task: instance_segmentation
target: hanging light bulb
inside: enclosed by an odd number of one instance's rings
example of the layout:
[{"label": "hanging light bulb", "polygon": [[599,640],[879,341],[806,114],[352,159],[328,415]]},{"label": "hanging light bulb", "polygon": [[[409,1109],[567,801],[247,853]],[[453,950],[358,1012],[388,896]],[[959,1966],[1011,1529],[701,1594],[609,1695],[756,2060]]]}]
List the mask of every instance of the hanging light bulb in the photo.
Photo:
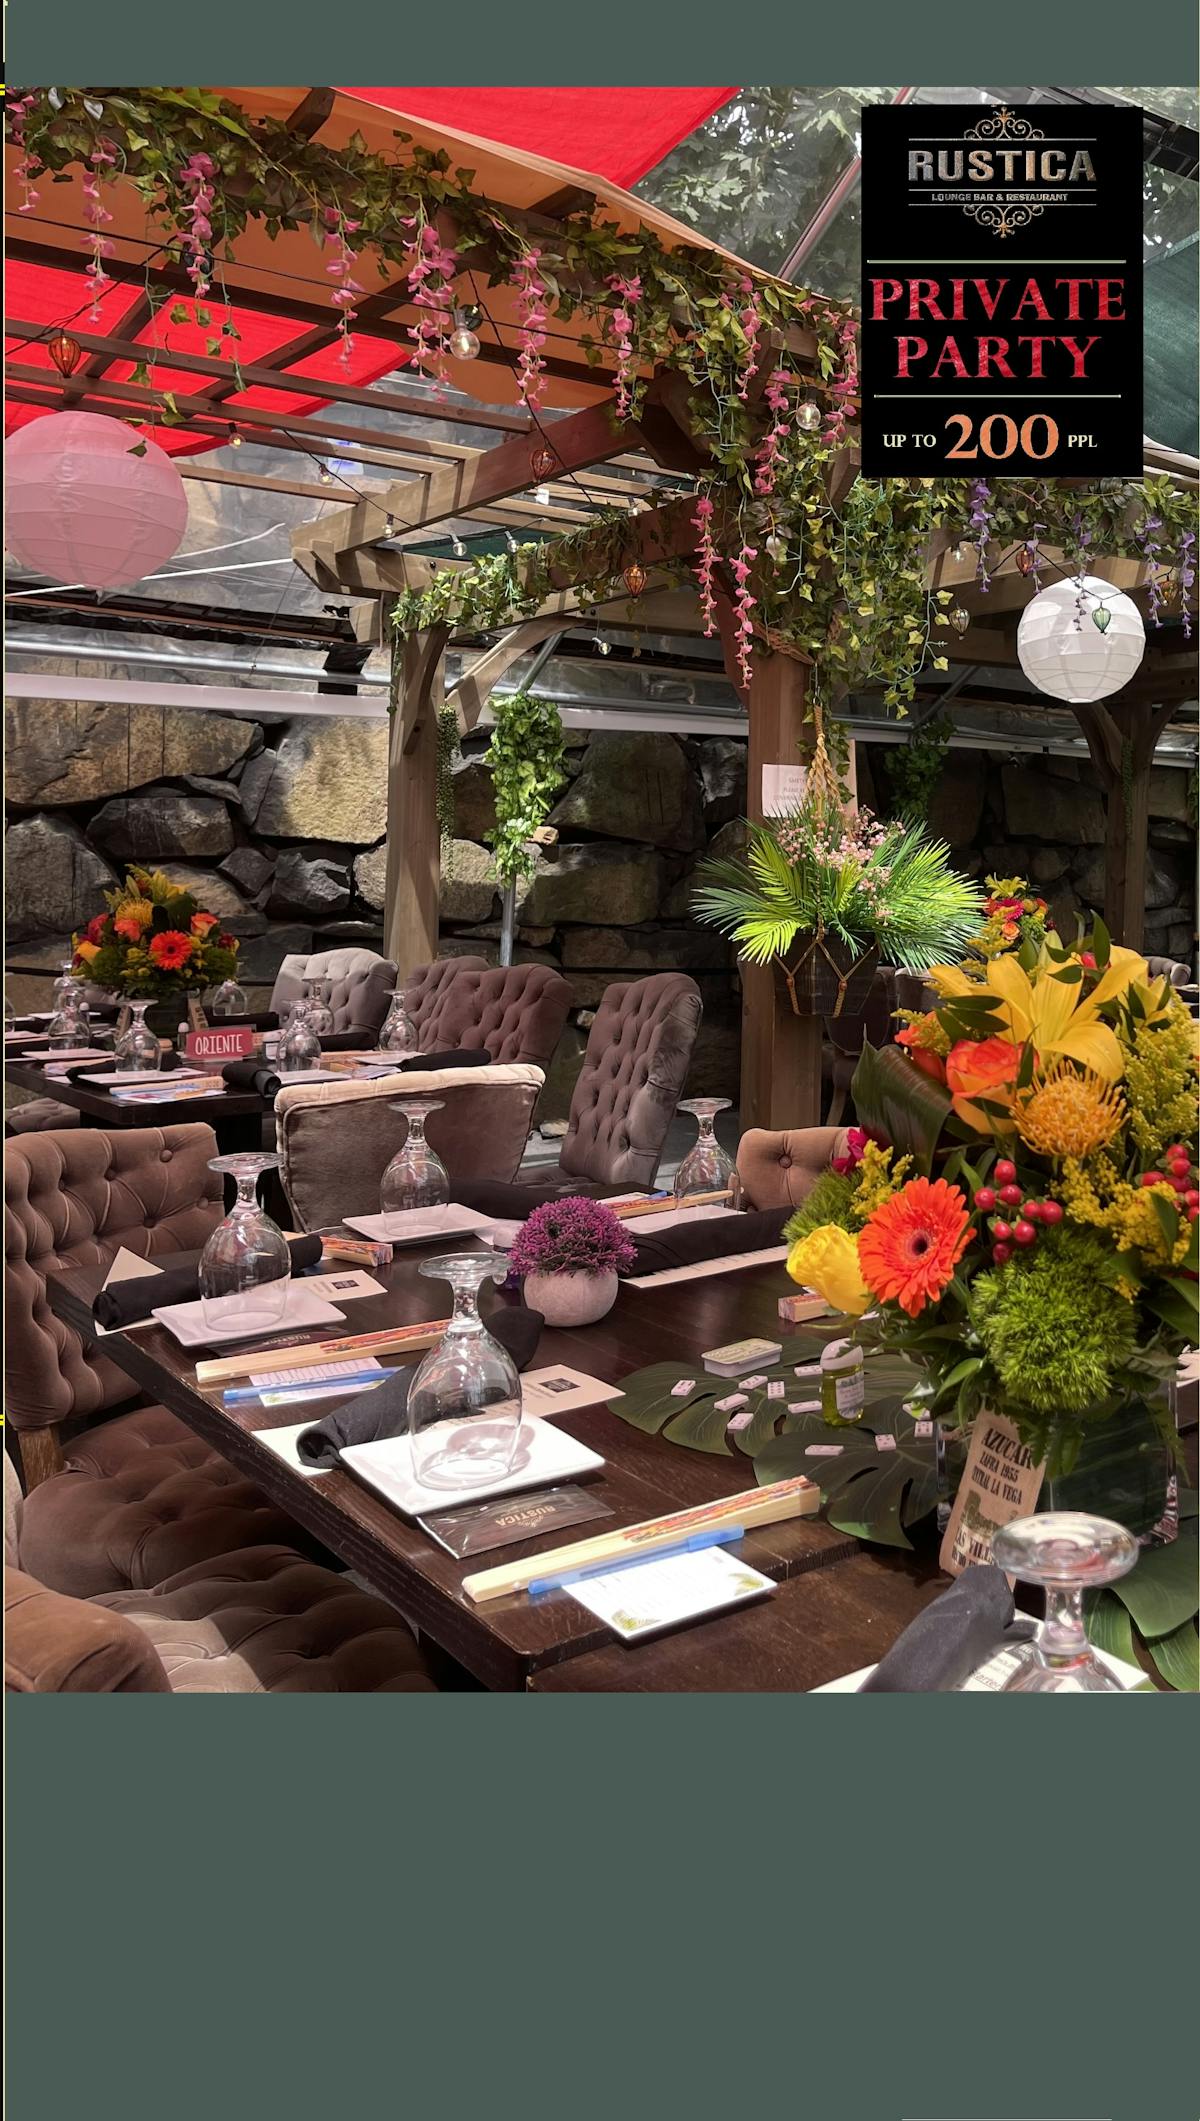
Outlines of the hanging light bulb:
[{"label": "hanging light bulb", "polygon": [[453,328],[449,337],[449,346],[455,357],[464,360],[472,360],[478,357],[480,350],[480,341],[474,327],[479,312],[467,307],[458,307],[453,312]]},{"label": "hanging light bulb", "polygon": [[328,485],[334,483],[334,474],[329,467],[327,463],[321,462],[319,469],[319,478],[321,484]]},{"label": "hanging light bulb", "polygon": [[622,579],[631,597],[640,597],[646,586],[647,576],[643,567],[636,560],[624,569]]},{"label": "hanging light bulb", "polygon": [[813,433],[820,427],[822,418],[821,408],[815,401],[805,400],[796,408],[795,419],[797,427],[803,432]]},{"label": "hanging light bulb", "polygon": [[774,532],[765,539],[765,553],[777,567],[787,558],[787,550],[786,541]]},{"label": "hanging light bulb", "polygon": [[467,547],[459,535],[453,533],[451,541],[453,555],[459,559],[467,557]]},{"label": "hanging light bulb", "polygon": [[505,543],[509,552],[515,554],[518,550],[518,542],[510,528],[505,531]]},{"label": "hanging light bulb", "polygon": [[971,614],[963,607],[959,605],[952,608],[949,614],[949,622],[951,626],[960,636],[965,634],[971,623]]},{"label": "hanging light bulb", "polygon": [[594,644],[600,655],[607,657],[611,654],[611,642],[601,634],[597,633],[593,636]]},{"label": "hanging light bulb", "polygon": [[235,427],[231,429],[228,441],[228,446],[234,450],[243,446],[244,438],[238,429]]},{"label": "hanging light bulb", "polygon": [[397,533],[397,528],[394,517],[390,514],[386,514],[382,535],[387,540],[395,537]]},{"label": "hanging light bulb", "polygon": [[83,358],[83,349],[77,340],[63,329],[52,334],[46,343],[51,360],[64,378],[70,378]]},{"label": "hanging light bulb", "polygon": [[535,477],[540,481],[547,479],[559,468],[558,459],[552,450],[543,443],[533,451],[530,458],[530,464]]}]

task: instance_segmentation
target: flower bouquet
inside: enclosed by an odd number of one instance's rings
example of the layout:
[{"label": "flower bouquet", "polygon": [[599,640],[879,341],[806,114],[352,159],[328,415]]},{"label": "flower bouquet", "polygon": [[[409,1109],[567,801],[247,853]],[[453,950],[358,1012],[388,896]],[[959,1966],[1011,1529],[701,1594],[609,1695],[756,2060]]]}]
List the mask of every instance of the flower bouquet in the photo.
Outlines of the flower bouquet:
[{"label": "flower bouquet", "polygon": [[110,911],[96,915],[81,933],[72,936],[73,968],[96,985],[124,997],[166,1001],[187,990],[217,984],[235,974],[239,941],[221,928],[219,917],[199,907],[194,896],[159,871],[131,868],[121,887],[104,895]]},{"label": "flower bouquet", "polygon": [[1162,1515],[1172,1437],[1165,1391],[1185,1346],[1197,1340],[1197,1027],[1167,981],[1153,981],[1137,953],[1112,947],[1101,922],[1072,949],[1047,928],[1021,935],[1022,915],[1010,948],[930,969],[937,1006],[906,1021],[889,1049],[865,1047],[852,1091],[862,1128],[844,1169],[827,1171],[790,1224],[789,1273],[852,1317],[871,1312],[858,1338],[904,1352],[925,1372],[934,1416],[966,1426],[985,1408],[1007,1414],[1053,1486],[1057,1507],[1097,1507],[1143,1533]]},{"label": "flower bouquet", "polygon": [[518,1235],[510,1255],[511,1271],[525,1277],[525,1300],[543,1314],[548,1325],[568,1326],[593,1322],[607,1313],[616,1297],[618,1274],[632,1267],[637,1251],[618,1217],[601,1202],[581,1197],[547,1202],[535,1209]]},{"label": "flower bouquet", "polygon": [[698,916],[734,939],[745,962],[779,966],[795,1013],[837,1016],[862,1006],[879,959],[919,973],[943,956],[959,953],[978,924],[984,901],[977,885],[951,869],[948,848],[911,822],[878,823],[867,809],[852,811],[823,781],[810,782],[804,802],[789,815],[750,827],[746,859],[706,862],[693,903]]}]

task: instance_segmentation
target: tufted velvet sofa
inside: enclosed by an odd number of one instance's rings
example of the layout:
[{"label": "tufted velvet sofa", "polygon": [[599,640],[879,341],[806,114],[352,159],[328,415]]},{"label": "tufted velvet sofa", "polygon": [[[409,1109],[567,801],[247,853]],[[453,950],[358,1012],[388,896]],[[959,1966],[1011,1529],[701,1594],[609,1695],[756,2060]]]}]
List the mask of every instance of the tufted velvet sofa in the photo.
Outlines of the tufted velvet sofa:
[{"label": "tufted velvet sofa", "polygon": [[544,1078],[541,1069],[523,1064],[456,1069],[419,1070],[366,1082],[283,1085],[275,1106],[282,1184],[298,1228],[313,1231],[346,1216],[378,1213],[383,1172],[406,1138],[407,1120],[392,1107],[399,1096],[438,1099],[443,1107],[426,1121],[426,1136],[453,1179],[512,1180],[520,1166]]},{"label": "tufted velvet sofa", "polygon": [[434,1690],[421,1653],[401,1618],[384,1603],[284,1546],[264,1546],[223,1554],[148,1585],[87,1599],[50,1589],[29,1572],[24,1513],[15,1473],[5,1458],[5,1686],[13,1692],[361,1692]]},{"label": "tufted velvet sofa", "polygon": [[655,1176],[666,1135],[684,1087],[702,1014],[701,994],[694,981],[682,974],[662,974],[635,981],[609,984],[596,1013],[573,1099],[558,1168],[564,1176],[607,1185],[649,1186]]},{"label": "tufted velvet sofa", "polygon": [[[543,965],[488,966],[461,959],[448,961],[453,970],[428,984],[415,978],[404,999],[420,1034],[423,1051],[439,1054],[464,1047],[484,1049],[496,1063],[521,1062],[548,1070],[573,1001],[571,986],[561,973]],[[422,974],[440,972],[440,965],[420,968]]]},{"label": "tufted velvet sofa", "polygon": [[209,1126],[192,1124],[168,1128],[33,1134],[5,1144],[6,1410],[19,1441],[25,1480],[24,1540],[28,1566],[50,1588],[86,1596],[154,1581],[248,1541],[284,1541],[296,1533],[291,1521],[161,1406],[125,1408],[137,1395],[131,1378],[103,1355],[103,1341],[86,1344],[52,1315],[45,1293],[50,1276],[74,1268],[105,1270],[121,1245],[142,1257],[163,1258],[200,1247],[221,1214],[219,1177],[206,1168],[217,1144]]},{"label": "tufted velvet sofa", "polygon": [[834,1125],[791,1130],[748,1129],[742,1136],[738,1146],[736,1162],[746,1207],[763,1210],[779,1207],[794,1208],[800,1204],[835,1156],[845,1153],[847,1131]]},{"label": "tufted velvet sofa", "polygon": [[280,1016],[301,996],[305,979],[324,979],[331,983],[329,1000],[335,1031],[374,1040],[381,1028],[397,983],[396,965],[373,952],[357,946],[335,949],[306,956],[295,954],[283,957],[268,1006]]}]

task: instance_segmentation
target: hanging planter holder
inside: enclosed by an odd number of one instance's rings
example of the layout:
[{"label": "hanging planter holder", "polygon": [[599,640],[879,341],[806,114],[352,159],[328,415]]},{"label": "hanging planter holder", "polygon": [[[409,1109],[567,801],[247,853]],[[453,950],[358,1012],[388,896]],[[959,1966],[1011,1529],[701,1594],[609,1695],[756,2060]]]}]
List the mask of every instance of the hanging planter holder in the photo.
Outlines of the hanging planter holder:
[{"label": "hanging planter holder", "polygon": [[859,1013],[865,1005],[879,961],[878,947],[871,945],[858,957],[823,931],[811,934],[794,964],[781,959],[779,963],[792,1009],[797,1016],[820,1016],[828,1020]]}]

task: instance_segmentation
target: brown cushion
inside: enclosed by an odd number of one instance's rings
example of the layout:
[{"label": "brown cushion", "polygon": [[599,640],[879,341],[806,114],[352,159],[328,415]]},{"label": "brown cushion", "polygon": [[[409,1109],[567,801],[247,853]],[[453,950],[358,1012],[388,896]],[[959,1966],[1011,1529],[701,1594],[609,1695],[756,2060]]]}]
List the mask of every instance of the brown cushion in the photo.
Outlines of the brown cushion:
[{"label": "brown cushion", "polygon": [[80,1127],[81,1115],[77,1109],[59,1100],[47,1097],[36,1097],[8,1111],[6,1115],[6,1135],[11,1136],[36,1131]]},{"label": "brown cushion", "polygon": [[147,1635],[133,1620],[50,1590],[20,1570],[5,1568],[5,1691],[36,1693],[137,1691],[162,1693],[172,1691],[167,1673]]},{"label": "brown cushion", "polygon": [[746,1205],[762,1210],[800,1205],[819,1177],[828,1168],[833,1157],[845,1153],[846,1129],[828,1126],[792,1130],[750,1129],[740,1137],[736,1161]]},{"label": "brown cushion", "polygon": [[668,1129],[684,1087],[701,1016],[701,996],[695,982],[683,974],[661,974],[634,982],[609,984],[592,1027],[560,1157],[561,1170],[569,1175],[610,1184],[649,1185],[654,1178]]},{"label": "brown cushion", "polygon": [[339,1575],[305,1560],[285,1547],[273,1546],[230,1552],[177,1575],[152,1590],[140,1589],[106,1596],[97,1603],[108,1613],[136,1624],[152,1644],[175,1692],[327,1692],[436,1691],[420,1651],[399,1613]]},{"label": "brown cushion", "polygon": [[25,1497],[20,1522],[20,1565],[49,1587],[81,1598],[134,1586],[153,1585],[209,1557],[245,1545],[298,1538],[298,1528],[235,1469],[160,1406],[115,1417],[66,1445],[67,1470],[41,1483]]},{"label": "brown cushion", "polygon": [[418,1026],[423,1050],[428,1053],[465,1047],[482,1047],[495,1063],[525,1062],[548,1069],[573,1000],[569,983],[559,972],[542,965],[516,965],[505,967],[479,967],[459,961],[451,977],[443,977],[431,999],[423,1002]]},{"label": "brown cushion", "polygon": [[134,1382],[101,1352],[104,1343],[84,1343],[52,1314],[46,1297],[46,1278],[56,1272],[78,1268],[101,1276],[121,1245],[140,1256],[156,1258],[201,1248],[221,1215],[222,1181],[207,1165],[216,1152],[215,1135],[208,1125],[192,1123],[164,1128],[131,1128],[110,1134],[92,1128],[29,1134],[5,1144],[5,1371],[7,1411],[17,1428],[49,1426],[124,1403],[135,1395]]},{"label": "brown cushion", "polygon": [[404,1007],[424,1041],[427,1026],[431,1020],[447,983],[455,979],[464,970],[482,971],[488,969],[488,960],[479,954],[440,959],[413,968],[404,979]]}]

